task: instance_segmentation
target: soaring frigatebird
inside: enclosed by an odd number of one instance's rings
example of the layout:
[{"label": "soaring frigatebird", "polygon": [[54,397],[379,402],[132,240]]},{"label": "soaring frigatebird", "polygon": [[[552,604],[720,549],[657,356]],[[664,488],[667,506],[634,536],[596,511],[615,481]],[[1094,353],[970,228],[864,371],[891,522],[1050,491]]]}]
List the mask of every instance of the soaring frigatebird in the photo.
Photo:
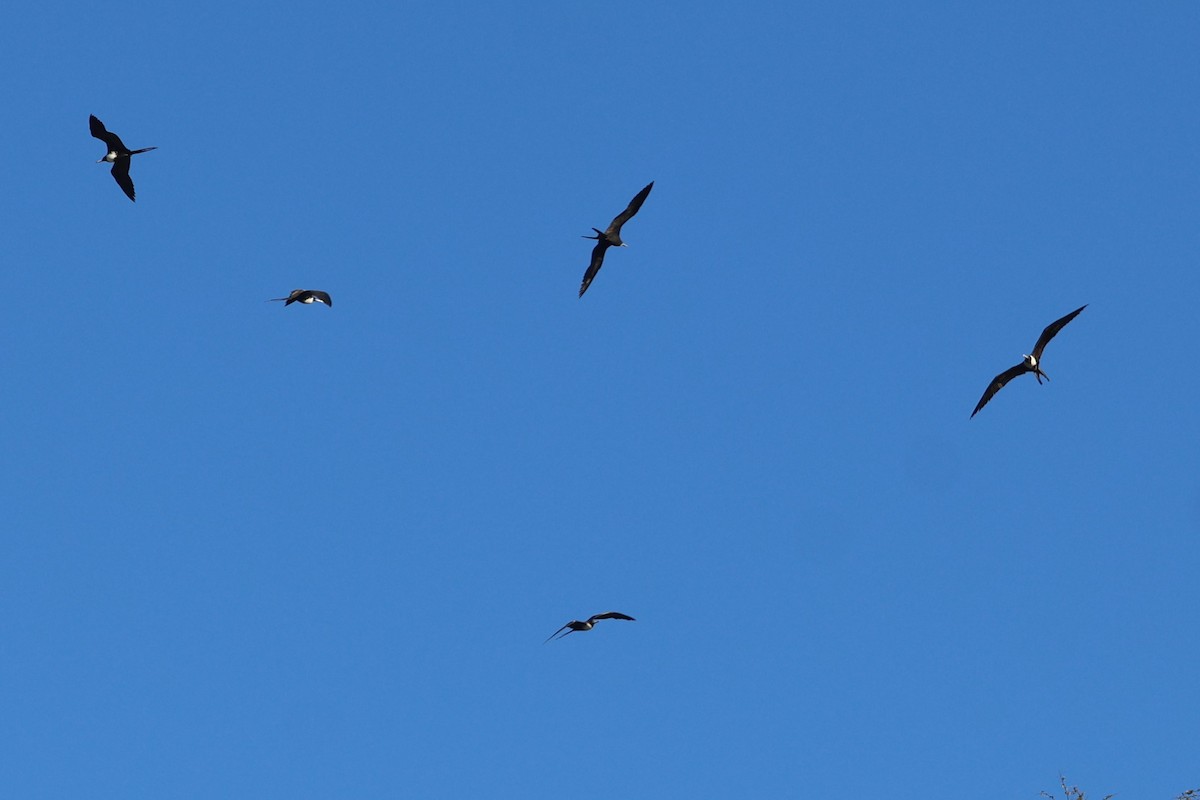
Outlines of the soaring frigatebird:
[{"label": "soaring frigatebird", "polygon": [[1023,361],[996,376],[988,386],[971,415],[972,417],[989,402],[992,397],[1012,379],[1028,372],[1033,372],[1040,385],[1043,377],[1049,382],[1049,377],[1041,369],[1041,359],[1044,348],[1057,333],[1088,306],[1084,305],[1047,326],[1040,335],[1031,354],[1023,355]]},{"label": "soaring frigatebird", "polygon": [[611,611],[605,613],[594,615],[585,621],[573,620],[569,622],[549,637],[544,643],[556,638],[562,638],[571,633],[579,631],[588,631],[592,629],[597,621],[607,619],[617,619],[631,621],[635,621],[633,617],[624,614],[619,612]]},{"label": "soaring frigatebird", "polygon": [[131,201],[135,201],[135,192],[134,185],[129,175],[130,159],[132,155],[147,152],[158,148],[150,147],[134,150],[129,150],[117,135],[106,130],[104,124],[93,115],[89,116],[90,131],[92,136],[104,142],[108,148],[108,153],[96,163],[109,162],[113,164],[111,173],[118,184]]},{"label": "soaring frigatebird", "polygon": [[285,298],[274,298],[269,301],[284,301],[286,306],[295,302],[299,302],[305,304],[311,304],[314,302],[319,302],[331,307],[332,302],[329,294],[323,291],[315,290],[295,289]]},{"label": "soaring frigatebird", "polygon": [[620,232],[622,225],[637,213],[654,185],[653,181],[637,194],[630,202],[626,209],[613,219],[609,227],[604,231],[594,228],[596,236],[581,237],[599,240],[592,252],[590,264],[584,276],[579,293],[580,298],[584,294],[601,267],[604,259],[605,251],[612,246],[628,246],[620,239]]}]

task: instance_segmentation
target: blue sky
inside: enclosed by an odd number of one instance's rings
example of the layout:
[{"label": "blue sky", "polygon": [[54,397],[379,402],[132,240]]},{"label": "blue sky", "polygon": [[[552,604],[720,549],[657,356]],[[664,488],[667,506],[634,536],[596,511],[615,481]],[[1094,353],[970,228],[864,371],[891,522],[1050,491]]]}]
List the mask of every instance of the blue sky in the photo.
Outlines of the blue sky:
[{"label": "blue sky", "polygon": [[[1198,783],[1196,572],[1200,567],[1196,341],[1200,8],[1191,3],[1047,3],[549,4],[216,3],[26,4],[0,28],[6,104],[3,269],[0,608],[0,785],[16,798],[648,797],[1034,797],[1062,772],[1092,793],[1167,799]],[[1049,385],[1018,378],[969,421],[989,378],[1018,361],[1050,320],[1089,304],[1045,351]],[[583,299],[575,297],[592,245],[579,236],[603,226],[651,179],[656,187]],[[122,196],[86,127],[94,113],[131,147],[158,146],[132,163],[138,203]],[[542,646],[563,622],[613,608],[637,617]],[[334,308],[264,303],[299,286],[331,292]]]}]

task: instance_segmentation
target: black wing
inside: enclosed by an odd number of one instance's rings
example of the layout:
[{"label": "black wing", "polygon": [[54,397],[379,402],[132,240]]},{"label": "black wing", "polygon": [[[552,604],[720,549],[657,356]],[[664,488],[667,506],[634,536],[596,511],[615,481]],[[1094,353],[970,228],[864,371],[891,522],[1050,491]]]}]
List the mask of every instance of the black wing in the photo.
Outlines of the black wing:
[{"label": "black wing", "polygon": [[1046,327],[1041,334],[1033,350],[1032,355],[1040,362],[1043,350],[1050,340],[1067,324],[1072,320],[1088,306],[1086,305],[1075,310],[1063,317],[1055,321]]},{"label": "black wing", "polygon": [[118,158],[113,164],[111,173],[118,184],[131,201],[135,201],[135,190],[134,185],[129,175],[130,158]]},{"label": "black wing", "polygon": [[996,376],[988,386],[971,415],[971,418],[988,403],[992,397],[1012,379],[1027,372],[1032,371],[1026,362],[1022,361],[1021,363],[1012,367]]},{"label": "black wing", "polygon": [[612,222],[606,231],[605,235],[615,235],[619,237],[620,230],[624,223],[633,217],[639,210],[652,189],[654,183],[653,181],[642,189],[630,202],[626,209],[614,218]]},{"label": "black wing", "polygon": [[103,123],[93,115],[90,115],[89,120],[90,131],[92,136],[105,142],[109,149],[119,152],[126,152],[127,150],[120,139],[116,134],[107,131]]},{"label": "black wing", "polygon": [[637,621],[632,617],[619,612],[611,611],[592,616],[588,621],[593,623],[599,620],[610,619],[617,619],[631,621]]},{"label": "black wing", "polygon": [[332,302],[330,296],[327,292],[316,290],[308,292],[312,297],[318,301],[323,303],[330,307],[332,306]]},{"label": "black wing", "polygon": [[601,237],[597,244],[593,249],[590,264],[583,278],[578,297],[582,297],[601,267],[604,259],[605,252],[612,244],[605,239]]}]

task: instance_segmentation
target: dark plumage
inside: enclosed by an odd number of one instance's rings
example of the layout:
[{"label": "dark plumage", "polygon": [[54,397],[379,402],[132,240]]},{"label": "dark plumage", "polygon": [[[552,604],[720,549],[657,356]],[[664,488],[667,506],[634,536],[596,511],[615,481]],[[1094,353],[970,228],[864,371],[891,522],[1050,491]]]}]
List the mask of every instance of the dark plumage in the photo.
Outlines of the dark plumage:
[{"label": "dark plumage", "polygon": [[584,276],[578,296],[582,297],[595,277],[602,265],[606,250],[612,246],[627,246],[620,238],[620,232],[622,225],[636,214],[649,194],[654,184],[653,180],[634,197],[624,211],[614,218],[609,227],[603,233],[598,229],[593,228],[597,235],[582,237],[599,240],[597,244],[593,249],[590,264]]},{"label": "dark plumage", "polygon": [[1084,305],[1047,326],[1040,335],[1031,354],[1025,355],[1023,361],[996,376],[988,386],[971,415],[972,417],[989,402],[992,397],[1012,379],[1028,372],[1033,372],[1040,385],[1043,377],[1049,382],[1048,376],[1041,370],[1041,361],[1043,350],[1051,339],[1067,324],[1071,321],[1088,306]]},{"label": "dark plumage", "polygon": [[111,173],[118,184],[131,201],[135,201],[135,188],[129,174],[130,160],[131,155],[147,152],[158,148],[150,147],[134,150],[129,150],[117,135],[108,131],[100,120],[93,115],[89,115],[89,122],[90,131],[92,136],[104,142],[108,148],[108,153],[96,163],[108,162],[113,164]]},{"label": "dark plumage", "polygon": [[585,621],[573,620],[564,625],[548,638],[544,643],[556,638],[562,638],[571,633],[579,631],[588,631],[592,629],[597,621],[607,619],[617,619],[631,621],[635,621],[633,617],[624,614],[619,612],[612,611],[594,615]]},{"label": "dark plumage", "polygon": [[287,298],[274,298],[269,301],[285,301],[285,306],[297,302],[310,305],[314,302],[319,302],[331,307],[332,303],[330,295],[324,291],[297,289],[291,292]]}]

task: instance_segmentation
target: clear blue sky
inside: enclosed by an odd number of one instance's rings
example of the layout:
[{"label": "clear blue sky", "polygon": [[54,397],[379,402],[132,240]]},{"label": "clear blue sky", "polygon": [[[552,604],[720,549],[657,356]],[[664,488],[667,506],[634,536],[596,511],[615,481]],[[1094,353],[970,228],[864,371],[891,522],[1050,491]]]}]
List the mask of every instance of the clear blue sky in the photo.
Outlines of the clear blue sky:
[{"label": "clear blue sky", "polygon": [[[8,798],[1033,798],[1062,772],[1096,795],[1166,799],[1200,782],[1197,573],[1200,568],[1200,418],[1197,414],[1200,8],[1194,3],[449,3],[134,3],[23,3],[0,26],[5,101],[0,456],[0,787]],[[1048,321],[1090,303],[1045,351],[1049,385],[1020,377],[968,420],[989,379],[1027,353]],[[592,246],[580,236],[605,225],[651,179],[656,187],[582,301],[575,296]],[[132,163],[138,203],[121,195],[86,124],[94,113],[132,147],[158,146]],[[542,645],[564,621],[612,609],[638,617]],[[331,292],[334,308],[264,302],[300,286]]]}]

